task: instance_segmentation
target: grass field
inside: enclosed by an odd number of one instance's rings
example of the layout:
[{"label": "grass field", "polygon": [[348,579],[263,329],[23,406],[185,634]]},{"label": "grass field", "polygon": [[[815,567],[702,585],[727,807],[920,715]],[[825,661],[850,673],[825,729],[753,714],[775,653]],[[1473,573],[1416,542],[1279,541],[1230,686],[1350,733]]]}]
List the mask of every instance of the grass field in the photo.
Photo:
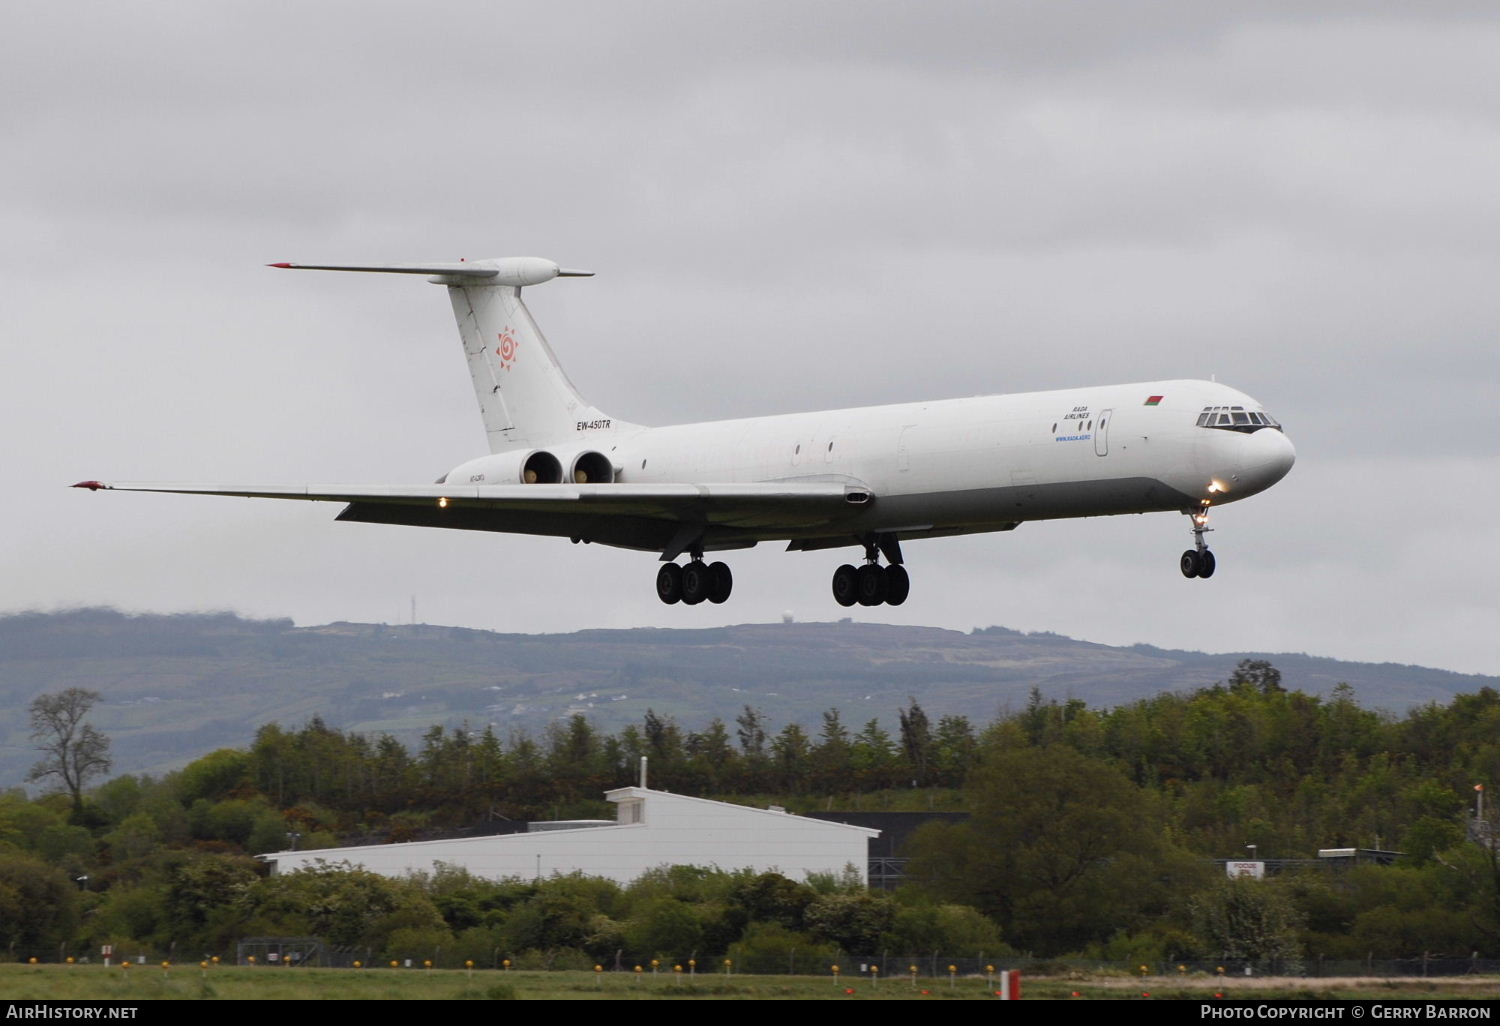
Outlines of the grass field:
[{"label": "grass field", "polygon": [[[531,999],[544,1000],[996,1000],[993,990],[982,978],[937,979],[900,976],[881,979],[816,977],[703,974],[693,978],[646,974],[563,972],[516,972],[391,969],[348,970],[223,967],[115,967],[0,964],[0,1000],[83,1000],[150,1001],[168,999],[291,1000],[326,999],[367,1000]],[[1029,978],[1024,982],[1026,999],[1150,999],[1205,1000],[1219,994],[1232,999],[1495,999],[1500,993],[1500,981],[1493,977],[1382,980],[1362,979],[1217,979],[1190,976],[1134,978],[1108,977],[1071,979]]]}]

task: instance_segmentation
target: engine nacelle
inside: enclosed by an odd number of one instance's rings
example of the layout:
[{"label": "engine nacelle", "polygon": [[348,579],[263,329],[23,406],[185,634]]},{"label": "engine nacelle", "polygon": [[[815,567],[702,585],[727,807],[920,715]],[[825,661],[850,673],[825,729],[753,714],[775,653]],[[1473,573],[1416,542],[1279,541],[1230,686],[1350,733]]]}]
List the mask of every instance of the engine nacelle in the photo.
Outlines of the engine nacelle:
[{"label": "engine nacelle", "polygon": [[564,481],[564,465],[558,457],[545,450],[517,450],[473,459],[448,472],[438,483],[464,485],[559,484]]},{"label": "engine nacelle", "polygon": [[535,449],[514,451],[477,458],[459,466],[440,479],[438,483],[461,485],[556,484],[563,483],[590,484],[612,483],[616,477],[612,461],[604,454],[594,450],[555,453],[547,450]]}]

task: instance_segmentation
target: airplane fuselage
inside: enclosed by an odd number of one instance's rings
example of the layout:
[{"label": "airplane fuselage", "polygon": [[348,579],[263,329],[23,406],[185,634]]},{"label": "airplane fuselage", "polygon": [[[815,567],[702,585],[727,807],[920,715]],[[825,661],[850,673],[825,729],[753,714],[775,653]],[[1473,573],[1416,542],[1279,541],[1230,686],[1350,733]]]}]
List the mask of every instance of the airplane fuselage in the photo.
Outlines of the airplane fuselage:
[{"label": "airplane fuselage", "polygon": [[[1023,521],[1163,511],[1184,511],[1234,501],[1260,492],[1284,476],[1294,458],[1291,444],[1280,430],[1224,431],[1197,426],[1201,410],[1219,406],[1261,412],[1261,404],[1243,393],[1212,381],[1176,380],[845,409],[658,427],[574,425],[576,437],[550,441],[558,452],[589,448],[608,455],[616,484],[837,482],[870,491],[873,501],[850,509],[837,525],[841,535],[895,532],[905,539],[1010,529]],[[720,534],[720,542],[827,537],[831,526],[824,520],[801,529],[782,518],[760,529],[746,524]],[[505,482],[514,460],[505,454],[471,460],[446,475],[446,483]],[[588,539],[643,548],[660,548],[654,537],[635,546],[623,538]],[[538,533],[572,534],[570,525]]]}]

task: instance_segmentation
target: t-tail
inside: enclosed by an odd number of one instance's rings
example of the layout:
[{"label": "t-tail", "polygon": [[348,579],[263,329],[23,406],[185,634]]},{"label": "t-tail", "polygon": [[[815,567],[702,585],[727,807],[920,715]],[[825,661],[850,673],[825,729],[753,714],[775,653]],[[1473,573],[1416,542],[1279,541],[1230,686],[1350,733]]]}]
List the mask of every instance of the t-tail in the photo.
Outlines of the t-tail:
[{"label": "t-tail", "polygon": [[563,269],[551,260],[533,257],[511,257],[470,261],[371,266],[317,265],[279,262],[269,266],[281,268],[428,275],[431,282],[447,286],[489,444],[491,454],[569,440],[586,424],[592,429],[629,426],[613,420],[584,400],[567,376],[520,297],[521,289],[560,277],[588,277],[593,272]]}]

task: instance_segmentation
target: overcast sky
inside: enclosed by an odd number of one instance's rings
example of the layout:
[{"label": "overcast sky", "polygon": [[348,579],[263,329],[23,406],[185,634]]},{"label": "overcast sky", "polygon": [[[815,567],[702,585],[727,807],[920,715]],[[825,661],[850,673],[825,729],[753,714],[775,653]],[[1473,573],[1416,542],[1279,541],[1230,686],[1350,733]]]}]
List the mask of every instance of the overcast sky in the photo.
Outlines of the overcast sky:
[{"label": "overcast sky", "polygon": [[[225,610],[322,622],[418,620],[524,632],[844,617],[967,628],[995,624],[1097,640],[1223,651],[1270,650],[1500,673],[1500,17],[1493,3],[744,3],[358,3],[9,4],[0,18],[0,451],[8,484],[0,511],[0,612],[102,603],[139,611]],[[653,595],[653,557],[557,540],[334,523],[335,505],[67,491],[79,479],[425,484],[485,446],[446,297],[419,279],[282,273],[261,266],[276,260],[368,263],[528,254],[599,272],[527,290],[527,301],[584,396],[614,416],[650,424],[966,395],[1209,375],[1252,394],[1287,425],[1299,463],[1276,489],[1215,512],[1216,578],[1186,582],[1175,567],[1190,534],[1179,514],[1026,524],[1013,533],[908,544],[914,596],[903,608],[841,610],[828,593],[837,553],[782,553],[778,544],[735,555],[736,592],[727,606],[663,607]]]}]

